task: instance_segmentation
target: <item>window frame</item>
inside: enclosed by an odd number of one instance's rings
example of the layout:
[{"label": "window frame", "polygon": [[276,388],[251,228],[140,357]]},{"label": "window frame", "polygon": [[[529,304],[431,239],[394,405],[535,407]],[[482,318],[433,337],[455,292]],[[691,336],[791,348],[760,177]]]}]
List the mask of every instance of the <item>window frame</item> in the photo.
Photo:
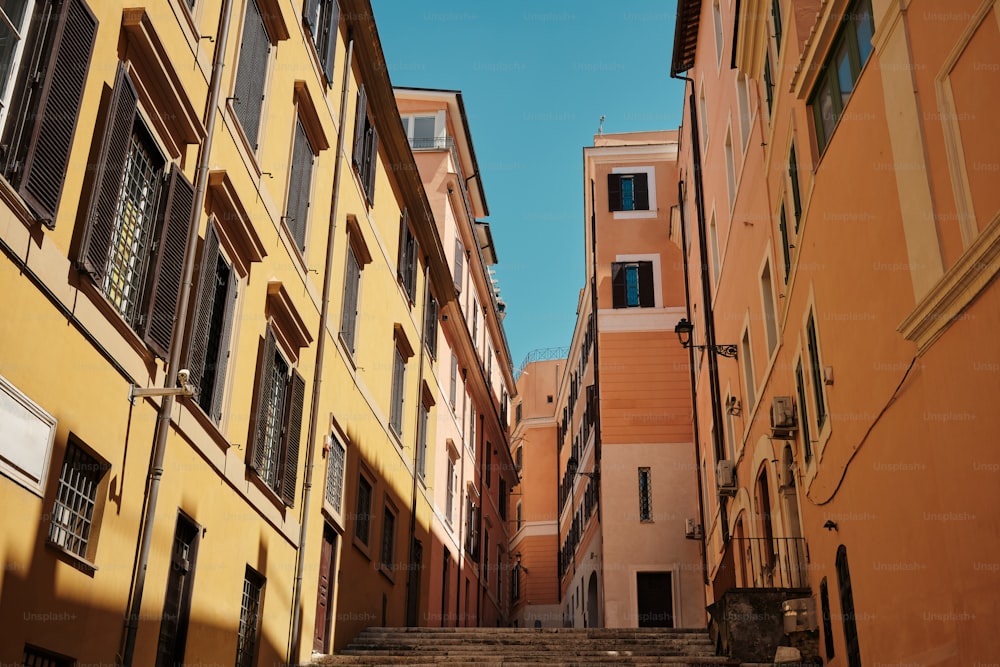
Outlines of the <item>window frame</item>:
[{"label": "window frame", "polygon": [[[372,477],[363,470],[358,471],[358,480],[355,490],[355,508],[353,526],[353,543],[370,559],[370,548],[372,523],[372,511],[375,488],[375,484]],[[366,498],[366,503],[361,502]]]},{"label": "window frame", "polygon": [[338,0],[306,0],[303,10],[303,22],[310,36],[310,41],[313,46],[313,50],[318,60],[319,68],[329,88],[334,87],[334,68],[339,31],[341,10]]},{"label": "window frame", "polygon": [[653,523],[651,476],[651,471],[650,467],[638,467],[638,487],[639,519],[640,523]]},{"label": "window frame", "polygon": [[358,91],[355,118],[355,125],[354,146],[352,156],[352,163],[365,197],[365,202],[370,209],[374,204],[374,198],[377,167],[378,145],[378,132],[376,128],[374,119],[369,112],[369,108],[364,84],[360,84]]},{"label": "window frame", "polygon": [[752,339],[749,326],[744,327],[740,345],[740,352],[739,357],[743,363],[743,379],[746,386],[746,409],[748,413],[752,413],[757,405],[755,368],[753,362]]},{"label": "window frame", "polygon": [[[258,655],[261,636],[262,614],[266,582],[266,578],[249,565],[247,565],[244,579],[243,594],[241,599],[240,616],[237,635],[237,644],[236,667],[254,667]],[[253,632],[249,642],[250,646],[244,646],[247,642],[245,632],[247,628]],[[246,605],[249,594],[253,607],[249,609]],[[253,615],[252,622],[249,616]],[[248,653],[243,652],[249,649]]]},{"label": "window frame", "polygon": [[[344,500],[346,493],[347,447],[333,428],[327,437],[329,438],[326,456],[327,461],[324,482],[324,503],[336,517],[342,517]],[[335,497],[338,502],[333,502]]]},{"label": "window frame", "polygon": [[[46,544],[67,555],[84,566],[84,571],[92,575],[97,569],[95,562],[105,504],[104,500],[107,496],[108,474],[113,466],[75,435],[70,432],[63,455],[63,460],[55,486],[55,495],[52,500]],[[89,488],[72,487],[72,482],[63,478],[70,469],[70,461],[86,466],[92,474]],[[80,502],[66,503],[64,490],[78,496],[87,495],[84,505],[90,504],[85,516],[79,515]],[[62,519],[63,514],[77,522],[83,521],[79,532],[71,530]],[[66,543],[69,538],[76,539],[76,547]],[[57,526],[57,521],[63,522],[61,526]],[[71,460],[72,453],[78,455]],[[65,537],[59,537],[60,530]]]},{"label": "window frame", "polygon": [[397,567],[395,563],[396,553],[397,524],[398,512],[387,499],[383,506],[382,528],[379,555],[379,570],[392,580],[395,580],[395,574]]},{"label": "window frame", "polygon": [[[633,260],[622,259],[611,263],[612,303],[612,309],[655,308],[657,300],[657,274],[655,262],[651,260],[639,259]],[[630,267],[634,269],[636,277],[636,293],[637,302],[633,304],[629,303],[628,286],[628,274]]]},{"label": "window frame", "polygon": [[[290,239],[294,242],[297,252],[304,254],[307,246],[310,208],[312,208],[312,196],[315,167],[319,153],[307,131],[306,122],[300,114],[296,114],[292,138],[292,150],[289,169],[285,208],[282,221]],[[308,155],[308,161],[304,158]]]},{"label": "window frame", "polygon": [[[277,41],[272,35],[259,0],[246,0],[241,26],[239,51],[236,57],[236,67],[230,104],[241,134],[251,154],[257,156],[260,149],[264,115],[264,104],[269,86],[272,52]],[[260,98],[259,102],[255,102],[257,87],[245,78],[256,74],[262,75],[259,82]],[[259,32],[255,35],[247,35],[251,27],[248,20],[255,17],[259,20]],[[242,88],[246,88],[247,98],[256,103],[244,106],[240,94]],[[259,73],[252,68],[263,67],[263,72]],[[256,119],[246,114],[255,113]],[[252,18],[251,7],[256,13]],[[263,34],[263,42],[259,39]],[[247,45],[248,39],[253,40]]]}]

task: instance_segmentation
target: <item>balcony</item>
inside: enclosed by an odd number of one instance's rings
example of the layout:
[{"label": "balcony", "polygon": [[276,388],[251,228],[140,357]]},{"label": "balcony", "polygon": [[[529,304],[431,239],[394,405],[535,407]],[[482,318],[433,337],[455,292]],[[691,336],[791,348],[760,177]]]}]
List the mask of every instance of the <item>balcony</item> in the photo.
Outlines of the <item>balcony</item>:
[{"label": "balcony", "polygon": [[720,570],[728,565],[731,569],[733,586],[741,588],[808,588],[807,570],[808,554],[804,538],[771,538],[733,537],[728,544]]},{"label": "balcony", "polygon": [[[443,150],[447,149],[453,151],[455,150],[453,138],[446,136],[444,137],[409,137],[409,143],[412,150]],[[457,154],[455,158],[457,164]]]}]

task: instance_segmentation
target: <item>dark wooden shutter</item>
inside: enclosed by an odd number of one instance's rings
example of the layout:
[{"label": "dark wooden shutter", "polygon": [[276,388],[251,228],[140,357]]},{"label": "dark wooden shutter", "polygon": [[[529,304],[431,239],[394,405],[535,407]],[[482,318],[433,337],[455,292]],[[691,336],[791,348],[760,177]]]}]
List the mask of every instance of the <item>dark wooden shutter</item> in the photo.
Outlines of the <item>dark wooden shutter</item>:
[{"label": "dark wooden shutter", "polygon": [[353,248],[349,247],[348,251],[341,328],[341,336],[353,354],[355,347],[354,341],[355,337],[360,269]]},{"label": "dark wooden shutter", "polygon": [[608,174],[608,189],[609,211],[618,211],[622,210],[621,193],[621,176],[618,174]]},{"label": "dark wooden shutter", "polygon": [[217,271],[219,256],[219,240],[213,224],[210,224],[206,232],[197,281],[197,298],[190,338],[188,346],[187,367],[190,372],[190,383],[200,390],[205,370],[211,362],[207,358],[211,323],[217,287]]},{"label": "dark wooden shutter", "polygon": [[356,117],[353,153],[353,163],[358,170],[360,176],[362,173],[362,167],[364,160],[366,116],[366,96],[364,84],[360,84],[357,96]]},{"label": "dark wooden shutter", "polygon": [[460,294],[463,288],[464,250],[460,239],[456,239],[454,278],[456,291]]},{"label": "dark wooden shutter", "polygon": [[616,262],[612,264],[612,296],[613,308],[622,308],[627,306],[626,287],[625,264]]},{"label": "dark wooden shutter", "polygon": [[180,293],[183,268],[194,204],[194,187],[176,165],[170,174],[168,188],[161,211],[162,221],[158,227],[161,231],[153,270],[148,310],[145,322],[144,339],[159,357],[167,358],[170,349]]},{"label": "dark wooden shutter", "polygon": [[639,298],[639,303],[640,307],[655,307],[655,289],[652,262],[646,261],[638,262]]},{"label": "dark wooden shutter", "polygon": [[407,221],[407,210],[404,208],[400,217],[399,228],[397,260],[397,277],[405,286],[406,282],[406,272],[405,268],[407,251],[406,250],[408,232]]},{"label": "dark wooden shutter", "polygon": [[264,457],[265,453],[264,443],[267,436],[268,424],[269,403],[273,390],[274,363],[276,351],[276,340],[270,323],[266,330],[264,339],[262,343],[261,357],[258,363],[258,381],[252,450],[249,454],[251,465],[257,471],[263,470],[265,463]]},{"label": "dark wooden shutter", "polygon": [[80,106],[94,44],[98,21],[81,0],[65,0],[51,21],[50,30],[55,30],[51,45],[51,50],[39,59],[40,67],[49,66],[43,78],[40,71],[30,73],[31,81],[27,84],[33,87],[41,80],[36,108],[15,110],[23,114],[31,126],[19,192],[43,223],[53,229],[67,169]]},{"label": "dark wooden shutter", "polygon": [[305,0],[303,7],[303,22],[312,37],[314,44],[318,44],[320,31],[317,28],[317,21],[319,20],[320,4],[320,0]]},{"label": "dark wooden shutter", "polygon": [[88,166],[96,171],[79,261],[81,268],[90,274],[98,284],[103,280],[112,236],[116,225],[116,214],[122,179],[129,150],[137,107],[137,93],[123,65],[119,64],[104,130],[102,134],[103,140],[97,163]]},{"label": "dark wooden shutter", "polygon": [[226,303],[222,328],[222,336],[219,343],[216,364],[215,381],[212,396],[211,417],[218,423],[221,419],[222,401],[229,358],[231,354],[230,345],[237,291],[237,278],[235,273],[231,268],[225,296]]},{"label": "dark wooden shutter", "polygon": [[432,357],[436,357],[437,349],[437,330],[438,308],[438,302],[433,296],[429,296],[425,318],[425,341]]},{"label": "dark wooden shutter", "polygon": [[366,194],[368,195],[369,203],[374,203],[374,196],[378,147],[378,133],[373,123],[370,128],[371,136],[370,146],[366,158],[367,167]]},{"label": "dark wooden shutter", "polygon": [[237,75],[234,93],[235,97],[235,112],[247,139],[253,150],[257,149],[265,82],[271,42],[267,34],[256,0],[248,0],[237,69]]},{"label": "dark wooden shutter", "polygon": [[292,237],[300,250],[304,250],[305,246],[306,225],[308,214],[314,153],[301,121],[297,119],[296,124],[291,171],[289,179],[289,191],[286,212],[286,222]]},{"label": "dark wooden shutter", "polygon": [[281,489],[283,502],[290,507],[294,506],[299,458],[299,453],[303,415],[305,387],[305,382],[301,375],[293,370],[289,381],[285,430],[284,462],[283,479]]},{"label": "dark wooden shutter", "polygon": [[339,32],[340,9],[338,0],[329,0],[330,6],[327,25],[323,27],[326,32],[325,52],[320,54],[323,65],[323,70],[327,80],[328,85],[332,87],[334,81],[333,72],[335,61],[335,55]]},{"label": "dark wooden shutter", "polygon": [[648,174],[641,172],[633,175],[633,210],[649,210],[649,199]]}]

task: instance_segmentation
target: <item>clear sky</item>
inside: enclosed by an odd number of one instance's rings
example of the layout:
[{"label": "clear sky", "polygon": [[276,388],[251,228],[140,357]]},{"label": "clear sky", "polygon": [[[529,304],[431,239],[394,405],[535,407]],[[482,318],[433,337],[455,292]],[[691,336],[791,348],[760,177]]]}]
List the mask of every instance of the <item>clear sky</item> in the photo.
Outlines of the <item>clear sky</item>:
[{"label": "clear sky", "polygon": [[579,292],[584,283],[582,147],[591,145],[603,114],[605,133],[673,129],[680,125],[684,90],[681,82],[669,78],[677,0],[632,0],[626,3],[579,0],[521,1],[371,0],[393,86],[461,90],[489,209],[489,218],[499,261],[495,268],[508,313],[504,322],[515,369],[531,350],[569,345]]}]

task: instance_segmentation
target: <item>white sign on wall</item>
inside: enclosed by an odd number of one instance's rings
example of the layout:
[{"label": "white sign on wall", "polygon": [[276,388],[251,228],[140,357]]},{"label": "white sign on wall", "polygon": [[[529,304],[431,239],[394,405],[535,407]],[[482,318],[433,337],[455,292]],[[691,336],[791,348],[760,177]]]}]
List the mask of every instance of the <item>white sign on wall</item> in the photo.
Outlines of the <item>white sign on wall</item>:
[{"label": "white sign on wall", "polygon": [[32,401],[0,375],[0,473],[40,496],[43,494],[55,431],[56,419]]}]

